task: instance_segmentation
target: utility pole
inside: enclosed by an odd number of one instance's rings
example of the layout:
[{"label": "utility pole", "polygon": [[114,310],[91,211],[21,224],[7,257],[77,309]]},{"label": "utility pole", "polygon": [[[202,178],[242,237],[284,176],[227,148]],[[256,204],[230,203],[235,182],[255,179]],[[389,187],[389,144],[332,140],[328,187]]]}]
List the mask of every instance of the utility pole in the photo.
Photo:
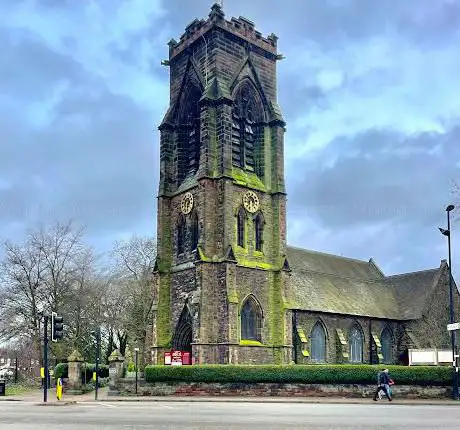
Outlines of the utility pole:
[{"label": "utility pole", "polygon": [[48,386],[49,377],[48,358],[48,321],[49,317],[46,315],[44,315],[44,380],[43,389],[44,387],[43,400],[45,404],[47,402]]}]

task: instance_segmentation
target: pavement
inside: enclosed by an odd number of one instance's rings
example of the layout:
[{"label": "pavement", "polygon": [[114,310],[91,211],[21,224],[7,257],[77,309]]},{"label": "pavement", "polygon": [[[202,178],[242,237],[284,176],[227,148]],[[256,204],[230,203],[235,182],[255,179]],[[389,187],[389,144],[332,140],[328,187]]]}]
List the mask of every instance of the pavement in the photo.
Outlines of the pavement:
[{"label": "pavement", "polygon": [[[54,389],[50,389],[48,393],[48,397],[46,405],[53,406],[61,406],[79,403],[96,402],[164,402],[175,403],[179,402],[198,403],[290,403],[317,404],[367,404],[371,403],[388,404],[388,400],[383,399],[378,402],[373,402],[372,398],[328,397],[283,397],[239,396],[133,396],[108,396],[108,388],[101,388],[98,392],[98,398],[96,401],[94,391],[80,395],[72,395],[64,393],[61,400],[57,400]],[[413,405],[454,406],[460,406],[460,401],[456,401],[449,399],[402,399],[394,398],[392,404],[407,405]],[[0,397],[0,401],[36,403],[43,404],[43,390],[36,390],[20,395]]]}]

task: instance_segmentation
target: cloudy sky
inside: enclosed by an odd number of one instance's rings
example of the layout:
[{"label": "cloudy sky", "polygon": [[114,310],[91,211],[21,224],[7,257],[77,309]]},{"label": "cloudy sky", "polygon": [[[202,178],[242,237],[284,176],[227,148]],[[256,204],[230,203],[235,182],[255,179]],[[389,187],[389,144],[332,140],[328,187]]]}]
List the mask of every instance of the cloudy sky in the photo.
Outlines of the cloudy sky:
[{"label": "cloudy sky", "polygon": [[[254,21],[264,35],[274,32],[280,37],[279,46],[286,59],[279,63],[279,101],[288,124],[285,144],[288,193],[289,244],[361,259],[373,257],[387,274],[437,267],[446,254],[446,242],[436,229],[445,225],[444,204],[457,200],[452,194],[452,182],[460,177],[460,0],[387,0],[382,2],[363,0],[225,0],[224,9],[227,17],[243,15]],[[167,41],[172,37],[178,39],[186,25],[196,17],[206,17],[213,0],[0,0],[0,239],[20,240],[26,229],[39,223],[72,218],[87,226],[88,240],[103,252],[117,239],[137,235],[154,235],[158,173],[158,127],[168,103],[168,70],[159,64],[167,55]],[[460,222],[454,232],[454,265],[460,266]]]}]

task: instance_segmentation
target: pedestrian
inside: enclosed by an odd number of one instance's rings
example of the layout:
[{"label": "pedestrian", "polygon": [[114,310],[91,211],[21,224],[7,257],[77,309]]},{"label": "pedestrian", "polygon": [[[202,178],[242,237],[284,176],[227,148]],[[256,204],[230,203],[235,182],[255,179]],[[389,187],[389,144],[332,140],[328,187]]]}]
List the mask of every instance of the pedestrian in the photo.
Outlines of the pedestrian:
[{"label": "pedestrian", "polygon": [[[394,384],[393,378],[392,380],[390,377],[389,381],[389,385],[388,392],[389,393],[391,398],[393,397],[393,394],[392,387]],[[380,390],[378,396],[379,400],[381,400],[384,394],[383,395],[383,390]]]},{"label": "pedestrian", "polygon": [[389,401],[392,401],[392,397],[390,389],[390,383],[394,383],[391,379],[389,375],[389,371],[388,369],[384,369],[383,371],[379,373],[378,378],[378,386],[373,398],[374,401],[377,401],[377,397],[379,396],[380,391],[383,391],[387,397]]}]

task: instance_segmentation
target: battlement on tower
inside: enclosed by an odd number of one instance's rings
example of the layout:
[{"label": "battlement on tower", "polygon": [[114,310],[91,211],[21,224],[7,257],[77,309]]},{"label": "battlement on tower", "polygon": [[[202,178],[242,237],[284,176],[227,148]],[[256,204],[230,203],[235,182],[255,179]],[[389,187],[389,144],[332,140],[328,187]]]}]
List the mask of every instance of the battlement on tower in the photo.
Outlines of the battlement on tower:
[{"label": "battlement on tower", "polygon": [[214,27],[216,27],[228,32],[272,54],[277,55],[277,45],[278,37],[273,33],[265,38],[260,32],[255,29],[255,23],[246,18],[242,17],[236,18],[232,17],[231,20],[226,20],[225,15],[220,5],[216,3],[212,7],[208,19],[195,19],[186,27],[185,31],[181,36],[178,42],[173,39],[168,43],[170,60],[175,57],[189,47],[198,39]]}]

